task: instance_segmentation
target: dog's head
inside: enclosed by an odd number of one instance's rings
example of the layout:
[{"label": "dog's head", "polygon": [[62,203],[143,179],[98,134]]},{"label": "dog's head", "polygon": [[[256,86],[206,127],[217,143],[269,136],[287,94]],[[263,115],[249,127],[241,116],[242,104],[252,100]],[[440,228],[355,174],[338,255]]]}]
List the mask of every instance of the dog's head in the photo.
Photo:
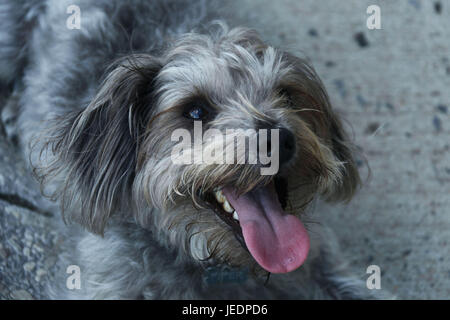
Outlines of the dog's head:
[{"label": "dog's head", "polygon": [[[270,272],[288,272],[302,264],[308,252],[309,238],[300,217],[308,203],[319,193],[332,200],[350,199],[360,179],[351,154],[351,146],[338,118],[331,108],[325,89],[312,67],[304,60],[266,45],[254,31],[240,28],[229,30],[223,26],[219,32],[207,35],[187,34],[176,40],[160,55],[134,55],[118,61],[108,73],[96,96],[86,109],[67,116],[58,123],[56,133],[49,143],[55,156],[44,177],[63,177],[59,192],[63,206],[69,217],[94,232],[102,233],[111,214],[131,217],[157,234],[159,239],[199,260],[218,261],[240,266],[258,264]],[[255,152],[270,157],[270,164],[248,160]],[[206,151],[215,160],[208,162],[195,157]],[[196,131],[201,127],[201,141],[195,142]],[[251,150],[250,141],[257,141],[256,148]],[[207,137],[202,135],[208,130],[215,133]],[[232,139],[226,132],[238,133]],[[238,149],[244,151],[241,155],[232,153]],[[271,152],[264,152],[268,144]]]}]

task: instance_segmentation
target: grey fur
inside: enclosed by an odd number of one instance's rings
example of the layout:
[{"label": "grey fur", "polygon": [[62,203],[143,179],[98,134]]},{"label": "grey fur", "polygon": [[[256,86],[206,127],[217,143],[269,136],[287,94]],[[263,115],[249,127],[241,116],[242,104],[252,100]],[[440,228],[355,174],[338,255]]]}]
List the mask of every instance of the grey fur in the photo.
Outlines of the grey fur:
[{"label": "grey fur", "polygon": [[[314,70],[306,61],[266,45],[256,32],[243,28],[229,29],[224,22],[211,23],[213,14],[207,1],[175,1],[57,0],[11,1],[0,4],[0,68],[2,85],[13,84],[15,103],[10,104],[17,114],[20,143],[47,192],[59,200],[65,221],[80,223],[62,227],[68,234],[57,279],[49,290],[49,296],[53,298],[115,299],[281,298],[302,299],[314,298],[361,299],[376,297],[363,282],[350,275],[331,232],[314,224],[307,224],[314,239],[308,261],[301,268],[288,274],[272,275],[266,285],[266,274],[239,243],[230,229],[209,210],[201,206],[197,190],[204,194],[219,186],[233,185],[242,192],[268,182],[272,177],[258,175],[258,166],[243,165],[197,166],[174,166],[169,157],[173,144],[170,140],[170,130],[187,125],[180,115],[180,108],[190,99],[204,97],[218,106],[218,116],[207,125],[219,129],[232,128],[285,127],[295,133],[297,149],[303,151],[283,167],[280,175],[289,180],[289,212],[302,215],[304,222],[307,205],[320,194],[329,200],[349,200],[360,182],[352,154],[352,147],[336,115],[332,110],[324,87]],[[244,283],[205,283],[208,266],[222,267],[227,265],[252,270]],[[82,290],[70,290],[65,287],[67,265],[80,265],[82,274]],[[65,27],[67,6],[77,4],[81,10],[81,30],[70,30]]]}]

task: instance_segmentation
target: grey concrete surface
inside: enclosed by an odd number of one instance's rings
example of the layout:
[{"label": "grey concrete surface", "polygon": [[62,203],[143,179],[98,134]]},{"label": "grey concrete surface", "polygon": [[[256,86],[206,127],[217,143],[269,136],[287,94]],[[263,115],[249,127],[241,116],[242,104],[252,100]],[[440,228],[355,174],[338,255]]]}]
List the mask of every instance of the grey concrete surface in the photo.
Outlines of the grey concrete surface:
[{"label": "grey concrete surface", "polygon": [[[396,1],[332,0],[229,0],[223,10],[234,23],[256,28],[269,42],[309,58],[326,85],[335,108],[339,110],[353,131],[354,140],[365,155],[371,168],[371,177],[349,205],[317,207],[317,214],[335,229],[354,271],[365,279],[367,266],[374,264],[382,268],[381,290],[389,290],[400,298],[419,299],[450,299],[450,129],[449,125],[450,91],[450,1],[400,0]],[[31,181],[16,150],[0,136],[0,299],[42,298],[42,289],[53,269],[60,237],[52,227],[51,216],[41,209],[38,191]],[[381,7],[382,30],[368,30],[366,26],[366,7],[375,3]]]},{"label": "grey concrete surface", "polygon": [[20,155],[11,144],[5,141],[4,136],[0,136],[0,279],[0,299],[36,299],[45,298],[44,291],[45,285],[55,266],[57,252],[61,237],[53,226],[51,214],[42,209],[44,205],[38,187],[31,178],[29,173]]}]

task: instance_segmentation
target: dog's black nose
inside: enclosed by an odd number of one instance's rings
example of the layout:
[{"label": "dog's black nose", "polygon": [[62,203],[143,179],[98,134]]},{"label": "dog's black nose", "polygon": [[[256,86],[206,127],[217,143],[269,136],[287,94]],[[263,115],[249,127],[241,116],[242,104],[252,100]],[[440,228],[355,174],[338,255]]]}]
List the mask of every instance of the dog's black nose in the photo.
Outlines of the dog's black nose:
[{"label": "dog's black nose", "polygon": [[285,128],[280,128],[279,131],[279,155],[280,159],[279,160],[280,166],[289,161],[294,156],[295,152],[295,138],[292,132]]}]

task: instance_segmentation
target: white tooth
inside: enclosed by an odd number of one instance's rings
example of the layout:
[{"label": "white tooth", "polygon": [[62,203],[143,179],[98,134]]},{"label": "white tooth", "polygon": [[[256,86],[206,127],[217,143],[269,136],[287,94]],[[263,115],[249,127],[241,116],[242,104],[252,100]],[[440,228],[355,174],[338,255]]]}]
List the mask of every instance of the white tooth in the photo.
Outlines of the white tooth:
[{"label": "white tooth", "polygon": [[233,213],[234,209],[231,206],[227,200],[225,200],[225,201],[222,206],[223,206],[223,208],[226,212],[231,213]]},{"label": "white tooth", "polygon": [[226,200],[225,196],[223,195],[221,190],[219,190],[214,193],[215,195],[216,200],[220,203],[224,203]]},{"label": "white tooth", "polygon": [[239,219],[238,215],[236,211],[233,212],[233,217],[234,219],[239,221]]}]

